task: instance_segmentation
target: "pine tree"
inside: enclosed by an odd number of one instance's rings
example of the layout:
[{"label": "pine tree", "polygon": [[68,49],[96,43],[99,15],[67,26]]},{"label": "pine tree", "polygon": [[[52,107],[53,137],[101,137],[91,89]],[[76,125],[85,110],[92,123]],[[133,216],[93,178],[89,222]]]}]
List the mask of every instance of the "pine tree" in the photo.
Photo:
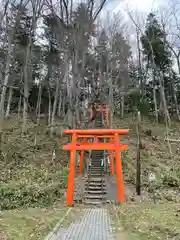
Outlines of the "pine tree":
[{"label": "pine tree", "polygon": [[167,47],[166,33],[162,30],[157,20],[155,15],[151,12],[148,16],[147,21],[145,33],[142,35],[141,40],[142,45],[143,49],[143,53],[148,63],[152,66],[153,62],[153,60],[157,68],[163,71],[165,71],[167,67],[171,65],[171,54]]}]

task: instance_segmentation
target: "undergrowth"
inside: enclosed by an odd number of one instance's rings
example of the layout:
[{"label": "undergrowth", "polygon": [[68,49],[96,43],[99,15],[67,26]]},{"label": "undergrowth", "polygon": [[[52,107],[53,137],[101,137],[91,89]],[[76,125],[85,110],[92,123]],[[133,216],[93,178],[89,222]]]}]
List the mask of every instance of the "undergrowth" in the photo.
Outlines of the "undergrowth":
[{"label": "undergrowth", "polygon": [[[164,124],[159,124],[158,126],[148,119],[143,117],[141,128],[142,128],[141,135],[141,139],[144,146],[141,150],[141,181],[142,189],[147,189],[149,182],[149,174],[154,173],[156,177],[156,182],[155,186],[157,195],[159,199],[178,202],[180,201],[178,195],[180,188],[180,168],[179,159],[180,147],[180,143],[176,142],[171,142],[171,147],[172,153],[170,153],[166,139],[166,130]],[[137,147],[136,124],[136,120],[129,117],[123,119],[117,118],[114,119],[114,125],[116,128],[121,127],[129,129],[129,135],[121,138],[124,144],[128,144],[129,150],[122,153],[124,176],[126,183],[135,184],[136,182],[136,157]],[[169,129],[168,133],[170,139],[179,139],[180,133],[178,123],[173,123],[173,126]],[[152,136],[148,136],[143,132],[149,128],[152,132]],[[157,136],[157,140],[153,140],[153,136]]]},{"label": "undergrowth", "polygon": [[[114,220],[114,228],[118,229],[120,225],[126,233],[127,231],[129,238],[127,239],[132,240],[136,239],[141,240],[149,239],[151,240],[162,239],[162,240],[166,239],[170,239],[179,240],[180,238],[180,230],[179,223],[180,219],[179,210],[180,204],[162,204],[144,203],[134,204],[125,204],[120,207],[116,207],[111,210],[111,214]],[[114,216],[114,211],[116,213]]]},{"label": "undergrowth", "polygon": [[67,185],[67,178],[68,174],[67,163],[67,156],[64,150],[63,152],[60,146],[68,140],[65,138],[55,138],[51,139],[45,132],[45,125],[42,124],[38,126],[30,121],[28,123],[28,132],[26,136],[22,136],[21,131],[22,122],[14,118],[7,121],[2,138],[2,151],[0,167],[1,174],[0,177],[0,209],[12,209],[24,207],[44,207],[50,205],[60,199],[64,194],[64,190]]},{"label": "undergrowth", "polygon": [[[135,192],[136,176],[136,160],[137,146],[136,123],[136,118],[130,117],[129,116],[122,119],[119,117],[114,118],[114,128],[129,128],[129,135],[121,138],[121,139],[124,144],[128,144],[129,150],[122,153],[123,167],[125,183],[125,188],[128,194],[126,203],[121,206],[115,206],[111,211],[115,227],[117,230],[122,229],[127,233],[129,240],[134,239],[142,240],[149,239],[153,240],[158,239],[169,239],[180,240],[180,224],[179,226],[180,216],[179,212],[180,206],[180,166],[179,162],[180,146],[179,138],[180,136],[180,132],[179,123],[173,122],[171,127],[168,131],[168,135],[170,142],[170,149],[167,142],[167,132],[164,124],[157,125],[147,118],[142,117],[141,128],[141,138],[143,146],[140,153],[141,169],[141,196],[136,196]],[[155,174],[156,180],[153,187],[153,191],[150,192],[149,175],[151,173]],[[146,130],[152,130],[152,136],[145,134]]]}]

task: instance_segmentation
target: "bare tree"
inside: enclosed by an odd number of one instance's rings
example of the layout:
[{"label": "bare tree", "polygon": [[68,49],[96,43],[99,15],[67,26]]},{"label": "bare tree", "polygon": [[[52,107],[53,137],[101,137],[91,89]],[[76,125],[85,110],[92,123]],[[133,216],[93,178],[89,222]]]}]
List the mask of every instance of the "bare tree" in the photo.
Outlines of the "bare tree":
[{"label": "bare tree", "polygon": [[30,76],[31,76],[29,71],[31,63],[31,52],[33,40],[33,35],[34,37],[37,21],[41,13],[42,9],[44,5],[44,0],[30,0],[29,5],[30,8],[32,12],[32,19],[30,33],[29,40],[28,44],[26,48],[26,53],[24,67],[23,71],[24,81],[24,93],[23,112],[23,118],[22,133],[26,133],[27,131],[27,120],[28,106],[29,88],[28,80]]}]

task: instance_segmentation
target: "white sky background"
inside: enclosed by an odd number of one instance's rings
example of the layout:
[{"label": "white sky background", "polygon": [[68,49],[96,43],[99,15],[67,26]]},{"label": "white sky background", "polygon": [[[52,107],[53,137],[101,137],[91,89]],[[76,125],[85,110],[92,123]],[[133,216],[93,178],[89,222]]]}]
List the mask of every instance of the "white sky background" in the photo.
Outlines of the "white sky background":
[{"label": "white sky background", "polygon": [[128,15],[128,11],[130,13],[133,18],[140,26],[145,27],[145,22],[148,14],[152,11],[158,11],[163,7],[167,6],[167,4],[168,0],[109,0],[109,1],[102,15],[107,16],[107,12],[109,12],[109,16],[110,15],[114,13],[116,14],[120,13],[123,17],[122,21],[127,24],[127,34],[130,35],[130,43],[134,45],[133,42],[135,39],[135,27]]},{"label": "white sky background", "polygon": [[[102,14],[102,19],[104,18],[106,23],[107,16],[112,16],[113,13],[117,14],[119,13],[123,16],[125,24],[127,25],[125,32],[126,37],[128,40],[132,48],[133,56],[135,59],[137,55],[137,49],[136,36],[135,29],[134,25],[128,15],[129,11],[131,15],[136,22],[139,22],[138,26],[142,26],[142,32],[145,25],[145,24],[147,16],[150,12],[157,12],[159,17],[162,13],[165,17],[164,20],[167,20],[167,32],[170,31],[172,34],[172,27],[173,22],[168,22],[168,15],[171,11],[172,7],[175,3],[180,4],[180,0],[109,0],[107,5],[105,9]],[[175,61],[174,65],[174,69],[177,70],[177,65]]]}]

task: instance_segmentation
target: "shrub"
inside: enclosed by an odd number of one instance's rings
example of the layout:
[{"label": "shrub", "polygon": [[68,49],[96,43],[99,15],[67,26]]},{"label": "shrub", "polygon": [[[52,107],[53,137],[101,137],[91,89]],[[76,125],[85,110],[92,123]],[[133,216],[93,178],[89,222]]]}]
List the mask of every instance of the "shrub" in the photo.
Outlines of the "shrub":
[{"label": "shrub", "polygon": [[[47,206],[53,203],[61,198],[67,185],[68,172],[67,167],[53,173],[49,173],[47,170],[43,169],[40,170],[35,168],[33,170],[22,173],[21,177],[18,181],[13,180],[7,183],[0,183],[0,210],[7,209],[11,209],[23,207],[30,207]],[[26,172],[29,172],[29,176],[27,176]]]}]

